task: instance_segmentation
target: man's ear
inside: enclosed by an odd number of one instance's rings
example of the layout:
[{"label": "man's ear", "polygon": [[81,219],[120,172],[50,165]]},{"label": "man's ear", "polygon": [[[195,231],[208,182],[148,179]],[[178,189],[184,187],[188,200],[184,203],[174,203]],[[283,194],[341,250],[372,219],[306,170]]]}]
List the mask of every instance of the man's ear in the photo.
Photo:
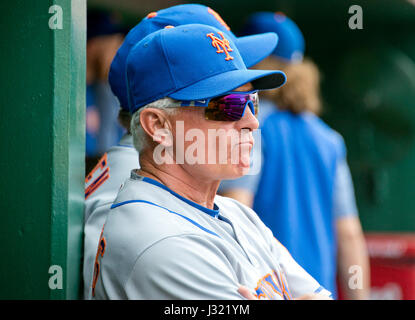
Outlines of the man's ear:
[{"label": "man's ear", "polygon": [[163,111],[159,109],[153,108],[146,108],[141,111],[140,116],[140,123],[143,129],[150,138],[151,140],[168,147],[172,146],[173,142],[171,125],[168,119]]}]

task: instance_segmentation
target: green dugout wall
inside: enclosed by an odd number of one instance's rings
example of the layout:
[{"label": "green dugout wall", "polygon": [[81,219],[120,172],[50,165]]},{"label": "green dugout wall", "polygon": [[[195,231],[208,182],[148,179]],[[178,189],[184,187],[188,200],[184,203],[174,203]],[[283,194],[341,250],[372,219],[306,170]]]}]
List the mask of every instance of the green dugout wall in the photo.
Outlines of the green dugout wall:
[{"label": "green dugout wall", "polygon": [[1,41],[0,60],[0,139],[1,143],[0,172],[0,299],[76,299],[80,297],[81,283],[84,159],[85,137],[85,82],[86,0],[18,0],[0,2]]}]

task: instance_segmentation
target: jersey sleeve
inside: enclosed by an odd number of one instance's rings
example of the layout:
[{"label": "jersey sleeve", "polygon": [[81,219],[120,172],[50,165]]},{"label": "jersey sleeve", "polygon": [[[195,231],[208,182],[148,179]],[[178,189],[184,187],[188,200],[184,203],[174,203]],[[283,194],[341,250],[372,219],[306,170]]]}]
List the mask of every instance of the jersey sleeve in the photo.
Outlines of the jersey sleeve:
[{"label": "jersey sleeve", "polygon": [[315,293],[324,294],[332,298],[332,293],[324,288],[307,272],[296,262],[289,252],[272,234],[272,232],[269,228],[265,227],[265,233],[271,248],[272,253],[281,267],[283,275],[285,276],[289,291],[292,297],[293,298],[297,298],[306,294]]},{"label": "jersey sleeve", "polygon": [[333,202],[333,213],[336,219],[346,217],[352,217],[357,216],[358,213],[352,179],[350,171],[345,156],[344,158],[339,159],[337,163],[335,179],[334,183]]},{"label": "jersey sleeve", "polygon": [[293,298],[297,298],[310,293],[317,293],[324,294],[332,298],[332,293],[324,288],[308,273],[297,263],[288,251],[278,240],[274,238],[275,240],[273,244],[273,250],[276,255],[279,256],[280,264],[282,268],[284,274],[287,280],[289,289]]},{"label": "jersey sleeve", "polygon": [[129,299],[184,299],[188,300],[229,299],[244,299],[237,291],[239,287],[236,277],[222,252],[207,240],[198,235],[184,235],[166,238],[154,244],[138,257],[130,276],[125,285],[125,291]]}]

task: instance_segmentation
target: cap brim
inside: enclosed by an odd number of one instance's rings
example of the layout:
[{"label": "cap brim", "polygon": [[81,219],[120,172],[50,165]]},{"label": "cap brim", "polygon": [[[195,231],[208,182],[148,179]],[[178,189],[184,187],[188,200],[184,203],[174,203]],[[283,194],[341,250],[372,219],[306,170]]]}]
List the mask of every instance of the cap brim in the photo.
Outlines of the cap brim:
[{"label": "cap brim", "polygon": [[239,37],[236,39],[235,43],[243,59],[245,64],[248,68],[253,66],[259,62],[264,59],[272,53],[276,47],[278,42],[278,38],[277,34],[272,32],[266,33],[247,36]]},{"label": "cap brim", "polygon": [[170,97],[177,100],[188,101],[195,100],[208,99],[222,95],[239,87],[251,81],[254,90],[261,90],[277,88],[283,85],[286,80],[286,76],[282,71],[274,70],[245,70],[235,70],[213,76],[174,92],[168,95]]}]

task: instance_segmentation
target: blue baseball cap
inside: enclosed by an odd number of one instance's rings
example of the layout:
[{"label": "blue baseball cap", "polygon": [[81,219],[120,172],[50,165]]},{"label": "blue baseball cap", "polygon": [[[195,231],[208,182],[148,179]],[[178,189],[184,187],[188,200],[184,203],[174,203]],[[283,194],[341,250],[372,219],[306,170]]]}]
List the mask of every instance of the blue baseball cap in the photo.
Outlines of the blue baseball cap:
[{"label": "blue baseball cap", "polygon": [[275,33],[268,33],[237,38],[230,29],[220,15],[210,8],[206,6],[198,4],[183,4],[150,13],[137,25],[128,33],[122,45],[119,49],[112,62],[109,74],[109,82],[112,90],[119,100],[122,107],[128,109],[128,103],[125,79],[125,69],[127,56],[132,47],[146,36],[169,25],[174,26],[189,24],[204,24],[212,26],[218,29],[224,33],[228,39],[232,40],[237,46],[247,67],[251,67],[269,55],[274,49],[279,39]]},{"label": "blue baseball cap", "polygon": [[131,114],[144,105],[165,97],[183,101],[191,101],[208,99],[222,95],[235,89],[246,83],[251,82],[255,90],[278,88],[286,82],[286,76],[282,71],[274,70],[248,70],[245,65],[237,47],[232,39],[228,39],[221,30],[207,25],[197,24],[189,24],[176,27],[168,27],[152,33],[139,42],[131,49],[127,59],[126,75],[127,79],[127,89]]},{"label": "blue baseball cap", "polygon": [[301,31],[294,21],[289,18],[282,13],[264,12],[257,12],[249,17],[243,29],[243,34],[253,34],[267,32],[275,32],[278,36],[278,44],[272,54],[291,63],[299,62],[303,60],[305,48],[305,43],[303,35]]}]

